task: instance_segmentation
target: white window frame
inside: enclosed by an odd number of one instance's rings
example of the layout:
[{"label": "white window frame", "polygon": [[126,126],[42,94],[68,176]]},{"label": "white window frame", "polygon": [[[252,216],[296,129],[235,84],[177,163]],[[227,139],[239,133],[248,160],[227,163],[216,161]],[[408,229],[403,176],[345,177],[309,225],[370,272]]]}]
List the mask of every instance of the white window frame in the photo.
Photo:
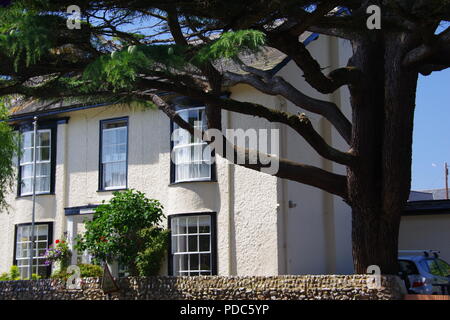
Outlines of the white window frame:
[{"label": "white window frame", "polygon": [[[127,183],[128,177],[128,150],[129,136],[128,138],[129,133],[128,129],[129,123],[128,118],[117,119],[105,120],[101,122],[101,147],[100,151],[101,155],[101,183],[100,190],[108,191],[115,190],[126,189],[128,182]],[[104,158],[105,158],[103,153],[105,145],[104,142],[104,132],[110,131],[114,131],[116,130],[125,130],[126,134],[126,140],[125,144],[126,148],[126,155],[125,160],[117,161],[105,161]],[[112,164],[115,163],[125,163],[125,185],[111,186],[105,187],[105,180],[104,176],[105,172],[105,164]],[[127,124],[124,126],[113,128],[104,129],[103,127],[108,124],[121,123],[123,122]],[[124,145],[122,144],[114,144],[117,145]]]},{"label": "white window frame", "polygon": [[[48,194],[51,192],[52,176],[52,129],[42,129],[37,131],[38,136],[42,133],[49,133],[49,146],[36,146],[36,152],[34,152],[34,131],[29,131],[23,132],[22,135],[29,134],[32,136],[32,146],[26,148],[21,145],[22,154],[20,158],[19,169],[21,172],[20,179],[20,196],[27,196],[33,194],[33,190],[34,182],[33,184],[34,174],[34,160],[35,154],[39,154],[39,149],[45,148],[49,148],[49,160],[36,160],[36,166],[44,164],[49,164],[49,175],[37,175],[35,179],[42,178],[49,178],[49,189],[44,191],[36,191],[36,195],[44,194]],[[32,190],[29,192],[23,192],[23,186],[22,182],[25,178],[27,179],[31,179],[32,186]],[[26,150],[32,150],[32,159],[28,162],[22,162],[23,156],[22,156]],[[32,169],[32,176],[28,177],[24,177],[22,172],[22,168],[31,165]],[[39,143],[39,138],[37,140]]]},{"label": "white window frame", "polygon": [[[203,159],[203,153],[204,147],[208,143],[202,140],[200,142],[196,142],[184,144],[175,144],[175,140],[172,149],[172,154],[174,154],[177,149],[188,148],[198,146],[202,153],[201,160],[194,160],[186,162],[181,163],[177,163],[173,162],[174,170],[173,183],[185,182],[206,181],[211,181],[212,177],[212,165],[213,164],[209,163],[209,175],[206,177],[193,177],[182,179],[177,179],[177,165],[192,165],[200,163],[205,163],[206,159]],[[201,110],[205,113],[202,121],[202,126],[204,129],[205,125],[203,122],[206,116],[205,110],[207,109],[204,106],[200,107],[184,108],[175,112],[178,114],[186,112],[188,113],[191,111]],[[179,126],[174,122],[174,130],[180,130],[185,134],[191,136],[191,135],[188,131],[178,127]]]},{"label": "white window frame", "polygon": [[[202,214],[198,215],[183,215],[171,217],[171,238],[172,274],[175,276],[189,276],[193,274],[196,275],[213,275],[213,243],[212,239],[213,235],[212,233],[213,227],[212,225],[213,221],[212,216],[208,214]],[[209,233],[200,232],[199,225],[200,218],[204,218],[206,216],[209,220]],[[205,251],[200,251],[200,236],[209,236],[209,250]],[[187,219],[196,219],[197,225],[197,232],[193,233],[189,233]],[[181,266],[177,266],[176,262],[182,260],[178,260],[177,257],[181,257],[187,255],[188,269],[186,270],[181,269]],[[201,254],[209,254],[209,269],[201,269]],[[197,251],[189,251],[189,237],[193,236],[197,237]],[[198,255],[198,268],[193,271],[190,267],[190,255]],[[184,237],[186,241],[186,251],[178,251],[181,237]],[[178,233],[179,228],[178,227],[180,221],[185,221],[186,233]],[[174,242],[178,242],[175,247]]]},{"label": "white window frame", "polygon": [[[15,242],[15,260],[19,269],[20,274],[22,279],[28,278],[29,254],[30,249],[31,251],[31,224],[25,224],[23,225],[17,225],[16,235]],[[51,241],[50,228],[49,224],[45,223],[39,223],[35,225],[35,245],[33,257],[33,273],[37,274],[42,267],[45,271],[50,267],[44,264],[45,259],[43,255],[39,255],[39,243],[46,243],[46,248],[48,248],[51,243],[48,243]],[[29,230],[28,240],[22,241],[18,241],[20,233],[19,228],[28,228]],[[44,226],[47,229],[46,238],[45,240],[38,240],[38,236],[37,229]],[[27,244],[27,253],[28,253],[26,257],[19,257],[20,250],[18,245]],[[19,261],[26,262],[19,265]],[[38,264],[34,264],[34,261],[38,261]]]}]

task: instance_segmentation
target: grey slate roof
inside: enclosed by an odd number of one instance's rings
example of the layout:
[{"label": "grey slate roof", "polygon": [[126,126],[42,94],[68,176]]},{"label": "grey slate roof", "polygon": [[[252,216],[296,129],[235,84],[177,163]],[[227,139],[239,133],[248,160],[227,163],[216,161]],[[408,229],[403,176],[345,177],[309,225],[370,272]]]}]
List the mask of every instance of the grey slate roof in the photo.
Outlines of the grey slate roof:
[{"label": "grey slate roof", "polygon": [[[442,189],[435,189],[427,190],[423,190],[423,192],[427,192],[432,194],[433,198],[433,200],[442,200],[446,199],[446,189],[444,188],[440,188]],[[449,192],[449,197],[450,195],[450,190]]]}]

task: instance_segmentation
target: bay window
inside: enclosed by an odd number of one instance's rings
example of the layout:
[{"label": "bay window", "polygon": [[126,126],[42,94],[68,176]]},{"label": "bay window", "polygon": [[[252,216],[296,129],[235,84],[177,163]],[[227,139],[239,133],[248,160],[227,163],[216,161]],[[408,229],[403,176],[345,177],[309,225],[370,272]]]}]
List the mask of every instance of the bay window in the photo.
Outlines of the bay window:
[{"label": "bay window", "polygon": [[188,215],[177,215],[169,216],[169,227],[171,231],[170,269],[169,273],[175,276],[185,276],[214,275],[217,273],[216,266],[216,252],[215,215],[212,214]]},{"label": "bay window", "polygon": [[127,172],[128,150],[128,118],[122,118],[120,119],[107,120],[101,121],[100,144],[100,151],[99,190],[106,190],[127,189]]},{"label": "bay window", "polygon": [[[173,123],[172,148],[172,170],[171,183],[190,181],[208,181],[212,180],[212,176],[211,153],[210,148],[207,143],[192,135],[186,130],[182,129],[175,123]],[[207,125],[205,107],[186,108],[177,111],[181,118],[194,127],[199,130],[207,130]]]}]

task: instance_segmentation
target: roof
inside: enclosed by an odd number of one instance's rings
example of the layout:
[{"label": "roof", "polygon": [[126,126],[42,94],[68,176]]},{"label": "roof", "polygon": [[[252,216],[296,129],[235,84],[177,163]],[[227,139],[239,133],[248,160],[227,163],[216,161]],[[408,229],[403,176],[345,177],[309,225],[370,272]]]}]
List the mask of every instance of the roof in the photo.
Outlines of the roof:
[{"label": "roof", "polygon": [[424,200],[422,201],[411,201],[407,203],[404,211],[402,216],[425,215],[433,215],[450,214],[450,200]]},{"label": "roof", "polygon": [[[442,189],[438,189],[422,190],[422,192],[424,192],[431,193],[433,197],[433,200],[440,200],[447,199],[446,193],[446,189],[444,188],[440,188]],[[450,196],[450,192],[449,190],[449,194]]]},{"label": "roof", "polygon": [[433,194],[429,192],[417,191],[410,191],[410,193],[408,201],[412,201],[429,200],[433,200]]},{"label": "roof", "polygon": [[[43,117],[65,112],[69,112],[73,111],[110,105],[111,103],[94,104],[85,102],[81,103],[72,99],[47,101],[43,101],[35,99],[29,98],[16,101],[10,108],[10,121],[17,121],[31,119],[36,115]],[[274,74],[281,70],[291,59],[283,53],[273,48],[266,47],[262,52],[255,55],[244,55],[240,60],[251,66],[265,71],[269,71]],[[236,64],[229,62],[219,62],[219,66],[223,71],[238,72],[242,72]],[[306,33],[298,40],[303,42],[305,46],[318,38],[318,34]]]}]

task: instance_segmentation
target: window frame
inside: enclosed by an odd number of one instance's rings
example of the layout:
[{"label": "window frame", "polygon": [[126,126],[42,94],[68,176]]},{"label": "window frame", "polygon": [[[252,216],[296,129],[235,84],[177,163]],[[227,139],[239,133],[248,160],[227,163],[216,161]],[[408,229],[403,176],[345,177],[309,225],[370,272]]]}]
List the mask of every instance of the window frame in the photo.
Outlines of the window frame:
[{"label": "window frame", "polygon": [[[14,239],[13,260],[13,265],[17,265],[18,260],[16,259],[17,249],[17,238],[18,228],[21,227],[30,226],[33,224],[31,223],[21,223],[19,224],[15,224]],[[52,243],[53,245],[53,222],[35,222],[35,228],[39,225],[47,225],[48,229],[46,230],[48,231],[47,236],[47,249]],[[47,266],[46,267],[46,278],[50,277],[51,273],[51,269],[52,265],[51,264]],[[42,258],[36,257],[38,258],[33,257],[33,261],[35,259],[44,259]]]},{"label": "window frame", "polygon": [[[97,192],[111,192],[120,190],[124,190],[128,189],[128,173],[129,151],[129,117],[123,117],[101,120],[100,119],[99,128],[99,159],[98,182],[98,188]],[[126,145],[126,149],[125,172],[125,186],[110,187],[106,188],[104,187],[103,174],[103,127],[105,124],[119,122],[123,122],[126,121],[126,130],[127,134]]]},{"label": "window frame", "polygon": [[[174,142],[172,139],[175,124],[172,119],[170,122],[170,138],[171,136],[170,143],[170,184],[168,185],[173,185],[186,183],[197,182],[217,182],[216,165],[216,161],[210,164],[210,176],[207,178],[193,178],[182,180],[176,181],[176,165],[172,158],[172,154],[175,147]],[[205,120],[206,118],[206,109],[205,105],[201,104],[193,104],[188,106],[179,105],[175,105],[174,108],[177,113],[184,111],[203,109],[205,110]],[[211,157],[215,157],[215,151],[213,148],[211,155]],[[185,147],[196,144],[188,144],[181,147]]]},{"label": "window frame", "polygon": [[[44,131],[49,130],[50,132],[50,190],[45,192],[37,192],[36,194],[37,196],[46,195],[55,195],[56,166],[57,146],[57,121],[44,121],[42,122],[38,122],[38,131]],[[17,158],[17,166],[18,170],[17,177],[17,198],[31,197],[33,193],[22,194],[22,175],[21,154],[19,154]],[[17,129],[21,135],[27,132],[33,131],[33,123],[27,123],[21,126]],[[22,150],[22,139],[19,139],[19,150],[23,151]]]},{"label": "window frame", "polygon": [[[168,215],[168,229],[171,230],[172,220],[175,218],[191,217],[198,216],[209,216],[211,221],[210,230],[210,236],[211,266],[211,275],[217,275],[218,271],[217,264],[217,254],[218,256],[217,247],[217,216],[216,212],[197,212],[193,213],[189,213],[175,214]],[[168,248],[168,276],[174,276],[173,268],[174,254],[172,254],[172,232],[170,231],[169,243]]]}]

